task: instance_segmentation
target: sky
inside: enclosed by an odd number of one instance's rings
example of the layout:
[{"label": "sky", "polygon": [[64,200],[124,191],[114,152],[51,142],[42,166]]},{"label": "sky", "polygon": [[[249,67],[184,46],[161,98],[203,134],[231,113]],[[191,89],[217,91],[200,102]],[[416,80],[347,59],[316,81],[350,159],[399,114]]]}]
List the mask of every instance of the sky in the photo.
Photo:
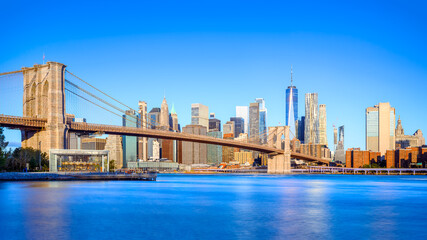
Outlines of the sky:
[{"label": "sky", "polygon": [[[224,123],[235,114],[235,106],[246,105],[260,97],[264,98],[268,109],[267,124],[272,127],[285,122],[285,89],[290,83],[290,70],[292,65],[294,84],[299,90],[299,116],[305,115],[304,93],[318,92],[320,104],[326,104],[328,140],[333,147],[333,126],[345,125],[345,147],[365,147],[365,109],[381,102],[389,102],[396,110],[396,118],[400,116],[406,134],[412,134],[418,129],[427,131],[426,93],[427,89],[427,3],[423,1],[365,1],[116,1],[37,1],[3,1],[0,17],[0,72],[12,71],[42,63],[44,53],[47,60],[64,63],[70,71],[130,106],[136,108],[139,100],[147,101],[149,110],[160,105],[165,95],[169,104],[174,104],[181,126],[191,123],[191,103],[203,103]],[[22,114],[22,95],[13,84],[3,78],[0,85],[0,114]],[[7,139],[15,144],[20,141],[19,131],[7,131]],[[16,102],[7,96],[16,93]]]}]

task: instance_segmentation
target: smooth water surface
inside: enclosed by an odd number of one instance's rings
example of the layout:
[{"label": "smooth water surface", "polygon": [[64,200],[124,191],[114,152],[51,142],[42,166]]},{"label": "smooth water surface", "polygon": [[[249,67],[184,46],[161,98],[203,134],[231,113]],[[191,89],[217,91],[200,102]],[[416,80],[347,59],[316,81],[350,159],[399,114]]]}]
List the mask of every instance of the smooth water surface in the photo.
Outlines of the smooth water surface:
[{"label": "smooth water surface", "polygon": [[157,182],[132,182],[116,181],[94,182],[0,182],[0,239],[192,239],[427,239],[427,176],[395,176],[305,175],[273,176],[260,175],[159,175]]}]

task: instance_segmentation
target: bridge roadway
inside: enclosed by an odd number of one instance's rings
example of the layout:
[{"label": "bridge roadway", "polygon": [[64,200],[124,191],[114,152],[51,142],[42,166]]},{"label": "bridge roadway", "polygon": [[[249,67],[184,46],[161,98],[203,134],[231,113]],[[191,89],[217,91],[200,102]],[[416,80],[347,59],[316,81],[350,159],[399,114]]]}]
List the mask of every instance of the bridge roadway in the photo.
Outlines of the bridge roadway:
[{"label": "bridge roadway", "polygon": [[[179,132],[175,132],[159,130],[117,126],[110,125],[83,123],[78,123],[72,122],[71,124],[67,124],[69,131],[75,132],[94,133],[100,133],[131,136],[156,138],[176,140],[211,144],[232,147],[241,148],[249,150],[257,151],[273,155],[283,154],[284,150],[265,145],[243,142],[227,139],[221,139],[208,136],[191,134]],[[0,115],[0,126],[18,129],[23,129],[40,130],[44,128],[47,122],[46,119],[33,118],[12,116]],[[319,162],[329,164],[328,160],[304,154],[293,152],[291,152],[291,157],[303,160]]]}]

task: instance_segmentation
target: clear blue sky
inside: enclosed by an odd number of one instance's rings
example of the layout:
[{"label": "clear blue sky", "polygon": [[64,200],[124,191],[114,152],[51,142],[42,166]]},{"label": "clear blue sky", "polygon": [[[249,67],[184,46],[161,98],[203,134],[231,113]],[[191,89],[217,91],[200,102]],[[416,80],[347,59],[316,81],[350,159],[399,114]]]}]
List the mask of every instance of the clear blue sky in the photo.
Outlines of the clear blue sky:
[{"label": "clear blue sky", "polygon": [[[365,147],[365,108],[381,102],[390,102],[400,116],[407,134],[419,129],[426,131],[427,53],[427,3],[423,1],[392,1],[377,3],[373,1],[291,1],[133,1],[44,1],[3,1],[2,6],[0,48],[0,72],[16,70],[21,67],[41,63],[44,51],[47,60],[61,62],[67,65],[69,70],[135,108],[138,100],[147,100],[149,109],[160,105],[165,92],[168,103],[174,103],[182,127],[190,122],[190,104],[199,102],[206,105],[224,122],[235,115],[235,105],[247,105],[259,96],[265,98],[268,115],[268,125],[284,124],[284,91],[290,80],[290,66],[293,65],[295,84],[299,90],[299,114],[304,113],[304,93],[317,92],[319,96],[319,103],[327,105],[328,139],[331,145],[333,140],[332,125],[345,125],[345,147]],[[8,131],[9,141],[19,141],[19,133]],[[0,100],[4,103],[8,100],[0,96]],[[17,109],[21,112],[19,103]]]}]

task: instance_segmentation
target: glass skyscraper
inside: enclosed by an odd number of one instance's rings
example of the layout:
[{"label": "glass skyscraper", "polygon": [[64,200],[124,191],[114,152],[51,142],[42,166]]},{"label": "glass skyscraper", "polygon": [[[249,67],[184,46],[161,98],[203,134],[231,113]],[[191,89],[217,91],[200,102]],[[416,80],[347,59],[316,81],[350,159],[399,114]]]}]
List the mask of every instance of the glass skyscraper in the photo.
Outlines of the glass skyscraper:
[{"label": "glass skyscraper", "polygon": [[[129,161],[130,162],[136,162],[137,160],[137,137],[133,136],[127,136],[123,135],[122,137],[123,145],[123,167],[127,169]],[[138,123],[136,112],[132,110],[127,110],[123,116],[123,126],[128,127],[137,127],[137,121]]]},{"label": "glass skyscraper", "polygon": [[[289,86],[286,90],[286,123],[285,121],[286,126],[290,126],[290,119],[292,118],[294,124],[298,117],[298,89],[294,86]],[[291,115],[293,115],[293,119],[292,117]]]},{"label": "glass skyscraper", "polygon": [[267,110],[265,107],[265,102],[263,98],[256,98],[255,102],[259,103],[259,130],[260,140],[261,144],[265,144],[267,141],[267,122],[266,124],[267,118]]}]

